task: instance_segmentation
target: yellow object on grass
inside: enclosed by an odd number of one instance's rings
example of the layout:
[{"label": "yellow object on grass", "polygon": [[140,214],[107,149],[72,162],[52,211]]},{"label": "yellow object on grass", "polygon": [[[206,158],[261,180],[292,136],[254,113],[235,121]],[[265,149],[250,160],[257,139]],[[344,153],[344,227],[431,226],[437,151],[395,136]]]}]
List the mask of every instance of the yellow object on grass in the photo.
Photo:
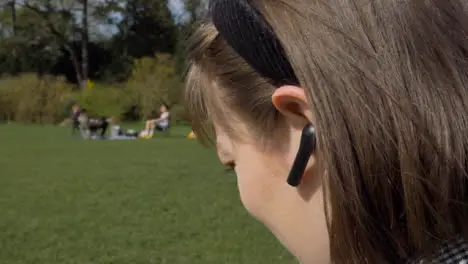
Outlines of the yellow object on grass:
[{"label": "yellow object on grass", "polygon": [[190,139],[196,139],[196,136],[194,132],[192,131],[188,134],[187,138]]},{"label": "yellow object on grass", "polygon": [[88,79],[87,82],[87,88],[90,89],[94,88],[95,84],[94,82]]},{"label": "yellow object on grass", "polygon": [[144,131],[140,133],[138,137],[141,139],[149,139],[153,137],[154,136],[150,133],[146,133],[148,132]]}]

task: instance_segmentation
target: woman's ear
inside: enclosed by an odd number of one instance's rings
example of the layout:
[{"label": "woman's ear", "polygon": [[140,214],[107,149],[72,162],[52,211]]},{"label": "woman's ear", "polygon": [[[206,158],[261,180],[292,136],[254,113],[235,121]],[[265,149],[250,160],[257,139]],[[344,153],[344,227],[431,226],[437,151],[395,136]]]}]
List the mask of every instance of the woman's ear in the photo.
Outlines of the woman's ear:
[{"label": "woman's ear", "polygon": [[304,89],[296,86],[283,86],[276,89],[272,96],[272,102],[276,108],[284,117],[290,126],[288,158],[291,168],[287,181],[289,185],[296,186],[302,198],[308,201],[317,190],[320,185],[320,178],[321,172],[315,172],[319,168],[316,163],[316,139],[315,130],[313,125],[315,120]]},{"label": "woman's ear", "polygon": [[293,123],[306,123],[310,124],[313,123],[313,117],[311,109],[308,102],[307,97],[303,88],[296,86],[285,85],[280,87],[275,90],[272,96],[272,103],[281,114],[289,121]]}]

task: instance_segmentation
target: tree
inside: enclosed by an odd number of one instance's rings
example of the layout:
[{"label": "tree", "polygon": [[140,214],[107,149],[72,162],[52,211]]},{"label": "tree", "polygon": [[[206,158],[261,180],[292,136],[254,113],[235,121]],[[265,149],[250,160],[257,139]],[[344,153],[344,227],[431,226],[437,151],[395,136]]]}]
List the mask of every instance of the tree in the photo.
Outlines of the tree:
[{"label": "tree", "polygon": [[58,54],[58,50],[52,38],[46,34],[44,34],[39,25],[41,21],[38,21],[35,16],[31,11],[14,5],[16,1],[11,1],[0,10],[0,75],[6,73],[15,75],[22,72],[35,71],[40,73],[42,69],[47,68],[55,59]]},{"label": "tree", "polygon": [[[143,57],[153,57],[157,53],[165,53],[174,54],[179,35],[179,30],[168,7],[168,0],[8,0],[0,1],[0,76],[5,73],[10,74],[17,74],[25,72],[35,72],[41,74],[50,73],[56,75],[66,75],[69,82],[78,83],[83,90],[87,85],[87,79],[99,77],[112,82],[126,81],[131,74],[134,60]],[[96,51],[101,51],[105,55],[95,60]]]},{"label": "tree", "polygon": [[157,52],[173,53],[177,36],[177,30],[166,0],[133,0],[126,3],[124,11],[122,14],[123,18],[118,27],[122,30],[116,37],[121,38],[126,46],[125,48],[129,55],[136,58],[148,56],[153,56]]},{"label": "tree", "polygon": [[178,39],[176,48],[175,65],[176,71],[181,78],[183,78],[185,73],[186,65],[186,57],[185,50],[188,37],[192,34],[198,23],[203,20],[206,16],[208,12],[208,0],[185,0],[184,5],[185,13],[180,26],[179,24]]},{"label": "tree", "polygon": [[[88,0],[83,0],[75,1],[71,0],[67,1],[41,0],[23,0],[21,7],[30,11],[40,23],[38,25],[43,26],[43,33],[53,37],[58,44],[67,52],[75,70],[76,78],[82,90],[87,87],[88,75],[88,4]],[[79,53],[71,43],[78,38],[81,42],[81,50]],[[77,23],[79,15],[81,18],[81,23]],[[78,56],[81,52],[81,58]]]},{"label": "tree", "polygon": [[174,54],[177,42],[178,30],[168,6],[168,0],[102,0],[101,5],[96,8],[94,16],[100,19],[101,23],[115,26],[116,32],[110,42],[112,49],[114,62],[108,70],[115,80],[121,80],[130,76],[135,59],[146,57],[154,57],[156,53],[167,53]]},{"label": "tree", "polygon": [[[82,10],[81,33],[81,52],[82,56],[81,65],[81,69],[82,79],[80,83],[81,88],[84,89],[87,87],[87,84],[89,72],[88,62],[89,64],[88,53],[89,30],[88,23],[88,18],[89,20],[88,11],[88,4],[89,4],[88,0],[81,0],[82,4]],[[87,83],[82,83],[85,82]]]},{"label": "tree", "polygon": [[[11,15],[12,33],[12,37],[15,38],[17,37],[17,25],[16,0],[11,0],[8,4],[11,10]],[[13,63],[12,67],[14,72],[17,72],[18,70],[19,65],[18,64],[18,55],[17,48],[15,45],[12,50]]]},{"label": "tree", "polygon": [[188,15],[188,19],[185,23],[189,25],[193,25],[196,21],[198,21],[202,19],[207,15],[208,11],[208,1],[206,0],[185,0],[184,3],[184,7]]}]

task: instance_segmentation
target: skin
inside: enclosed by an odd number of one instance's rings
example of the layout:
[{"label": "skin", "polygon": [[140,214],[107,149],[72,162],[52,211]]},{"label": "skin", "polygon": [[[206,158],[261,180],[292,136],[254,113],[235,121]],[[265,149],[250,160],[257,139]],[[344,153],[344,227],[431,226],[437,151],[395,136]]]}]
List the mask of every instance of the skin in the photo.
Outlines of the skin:
[{"label": "skin", "polygon": [[[153,127],[163,119],[159,118],[157,119],[155,119],[147,120],[145,126],[145,130],[151,130],[155,128]],[[167,108],[163,105],[161,105],[160,110],[161,113],[163,113],[167,112]]]},{"label": "skin", "polygon": [[259,142],[242,123],[235,124],[237,129],[242,135],[242,141],[230,138],[223,130],[215,125],[218,156],[223,164],[234,164],[238,180],[238,186],[242,202],[249,213],[263,223],[298,259],[302,263],[329,263],[329,242],[324,209],[322,184],[321,180],[324,172],[318,158],[319,153],[315,153],[310,159],[304,174],[302,182],[298,188],[291,187],[286,183],[286,179],[298,149],[302,130],[306,124],[313,124],[313,114],[307,101],[304,90],[300,87],[284,86],[277,89],[272,96],[272,102],[285,119],[284,125],[274,132],[276,136],[266,147],[264,142]]},{"label": "skin", "polygon": [[80,106],[78,105],[74,105],[72,108],[72,112],[75,113],[79,110]]}]

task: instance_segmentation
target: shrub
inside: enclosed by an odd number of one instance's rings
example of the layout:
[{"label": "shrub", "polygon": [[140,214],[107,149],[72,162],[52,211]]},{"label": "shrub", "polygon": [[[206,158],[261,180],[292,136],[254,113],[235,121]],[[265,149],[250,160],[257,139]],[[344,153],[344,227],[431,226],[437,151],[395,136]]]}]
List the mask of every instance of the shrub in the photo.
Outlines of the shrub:
[{"label": "shrub", "polygon": [[11,120],[28,123],[55,123],[59,122],[62,116],[62,104],[66,101],[72,90],[72,86],[67,83],[63,78],[59,78],[48,76],[40,78],[34,74],[26,74],[21,76],[5,78],[0,80],[0,116],[7,121]]},{"label": "shrub", "polygon": [[120,118],[120,117],[128,107],[131,102],[122,87],[115,86],[95,85],[94,87],[85,91],[77,93],[74,96],[75,100],[80,104],[82,108],[86,108],[90,115],[98,116],[113,117]]},{"label": "shrub", "polygon": [[186,113],[185,108],[183,105],[179,104],[175,105],[174,104],[171,108],[171,121],[175,124],[180,124],[187,120],[187,116]]},{"label": "shrub", "polygon": [[139,116],[144,119],[153,117],[155,112],[157,112],[161,103],[165,103],[171,105],[178,103],[180,92],[182,85],[179,80],[174,68],[174,63],[171,56],[167,54],[157,54],[155,58],[144,58],[137,60],[134,64],[134,69],[131,77],[126,86],[126,93],[133,104],[138,106]]},{"label": "shrub", "polygon": [[154,57],[135,60],[132,76],[126,84],[97,84],[83,91],[72,91],[74,86],[68,83],[62,78],[48,76],[39,78],[36,74],[27,74],[16,77],[9,77],[0,79],[0,120],[13,121],[29,123],[59,123],[65,118],[70,116],[71,107],[76,101],[92,115],[97,116],[115,117],[117,119],[130,120],[154,118],[162,102],[171,106],[173,119],[176,123],[186,118],[184,110],[180,103],[182,84],[175,70],[174,62],[171,56],[167,54],[158,54]]}]

